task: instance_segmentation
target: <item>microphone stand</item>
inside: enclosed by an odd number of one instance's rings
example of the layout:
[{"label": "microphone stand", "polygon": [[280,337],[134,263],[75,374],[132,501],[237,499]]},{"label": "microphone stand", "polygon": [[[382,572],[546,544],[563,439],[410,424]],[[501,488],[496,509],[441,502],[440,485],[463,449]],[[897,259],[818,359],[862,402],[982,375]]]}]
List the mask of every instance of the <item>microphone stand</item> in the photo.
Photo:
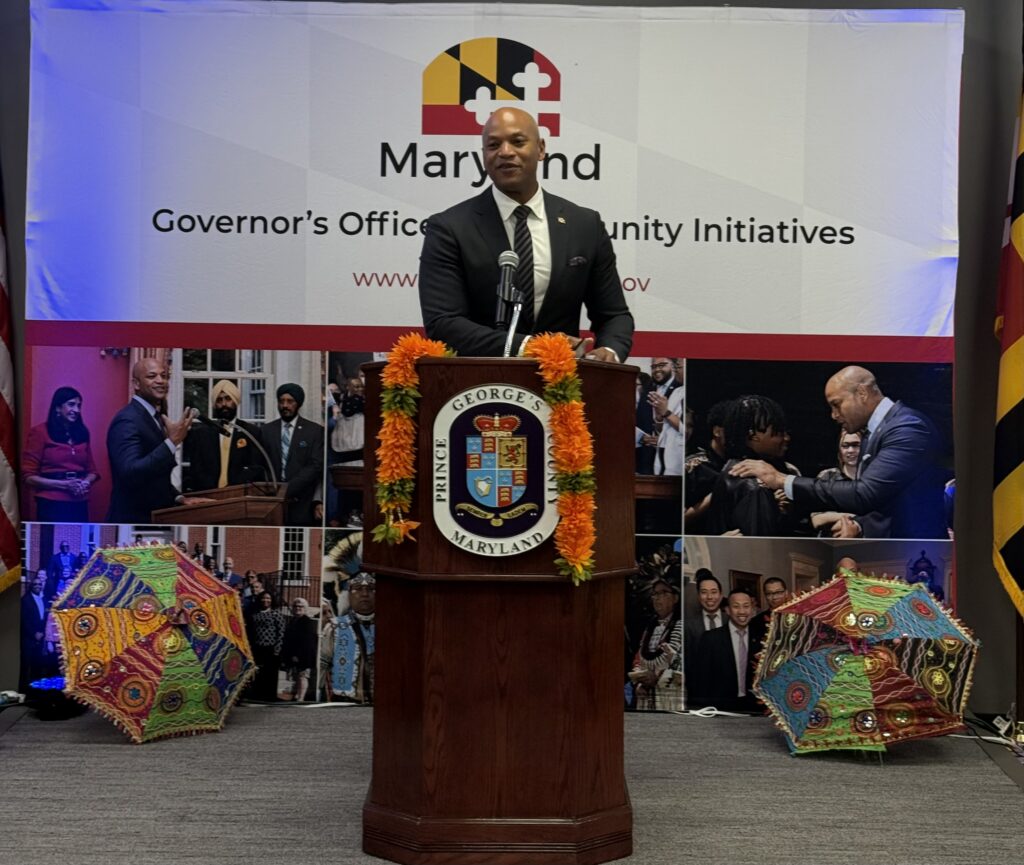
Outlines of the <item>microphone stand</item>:
[{"label": "microphone stand", "polygon": [[277,487],[278,483],[277,476],[273,463],[268,454],[262,445],[256,438],[250,435],[245,436],[257,447],[263,458],[270,473],[272,487],[270,492],[263,492],[268,496],[273,496],[277,494]]},{"label": "microphone stand", "polygon": [[[255,435],[243,427],[238,427],[245,435],[246,439],[256,446],[261,455],[270,474],[272,487],[269,492],[265,489],[260,491],[267,496],[274,496],[277,492],[278,479],[272,461],[264,448]],[[221,436],[230,437],[231,433],[225,427],[222,420],[210,418],[196,419],[192,422],[204,423],[208,422],[215,427]],[[254,481],[253,486],[259,487]]]},{"label": "microphone stand", "polygon": [[518,323],[522,309],[524,299],[522,292],[513,286],[512,291],[512,314],[505,344],[503,357],[507,358],[511,357],[512,344],[514,335],[517,329]]}]

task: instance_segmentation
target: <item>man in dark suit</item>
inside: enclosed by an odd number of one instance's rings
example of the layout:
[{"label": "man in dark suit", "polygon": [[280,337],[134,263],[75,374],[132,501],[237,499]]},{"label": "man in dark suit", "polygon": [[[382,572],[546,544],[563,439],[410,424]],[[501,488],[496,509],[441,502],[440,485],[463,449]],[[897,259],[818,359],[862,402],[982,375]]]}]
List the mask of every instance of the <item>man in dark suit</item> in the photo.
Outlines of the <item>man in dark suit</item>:
[{"label": "man in dark suit", "polygon": [[726,626],[706,631],[698,644],[694,666],[694,680],[690,691],[693,706],[711,706],[724,711],[752,712],[757,710],[757,701],[752,689],[757,654],[761,648],[752,638],[749,626],[755,608],[753,599],[747,591],[737,588],[730,592],[725,608],[728,619]]},{"label": "man in dark suit", "polygon": [[30,682],[48,675],[55,664],[48,663],[48,660],[55,660],[47,650],[45,629],[48,610],[51,599],[44,597],[44,590],[47,580],[47,571],[39,570],[33,575],[27,591],[21,598],[20,624],[21,628],[21,680],[18,687],[21,692],[27,691]]},{"label": "man in dark suit", "polygon": [[764,579],[762,583],[762,591],[768,607],[752,617],[749,625],[752,637],[758,646],[762,644],[767,634],[772,612],[790,600],[791,596],[784,580],[778,577],[770,576]]},{"label": "man in dark suit", "polygon": [[77,554],[71,552],[69,542],[63,539],[59,545],[59,551],[52,555],[46,569],[47,578],[44,588],[43,596],[47,603],[51,603],[56,595],[58,586],[61,582],[70,580],[75,571]]},{"label": "man in dark suit", "polygon": [[212,417],[222,423],[227,436],[208,426],[193,428],[186,441],[185,451],[188,467],[184,475],[184,490],[189,491],[211,489],[258,479],[270,480],[255,442],[261,439],[258,428],[236,418],[241,397],[238,387],[228,379],[214,383],[210,396],[213,404]]},{"label": "man in dark suit", "polygon": [[720,582],[708,568],[701,568],[696,571],[695,578],[699,607],[697,615],[684,615],[684,667],[687,691],[692,694],[692,686],[696,673],[697,648],[703,635],[706,631],[723,627],[726,619],[722,603],[723,599]]},{"label": "man in dark suit", "polygon": [[[503,356],[507,330],[496,327],[496,288],[499,282],[498,257],[506,250],[515,249],[520,262],[514,283],[524,293],[523,312],[511,345],[512,355],[521,354],[524,342],[533,332],[556,331],[567,333],[577,352],[604,361],[624,361],[631,347],[634,324],[623,295],[611,242],[597,213],[540,190],[537,178],[538,163],[545,157],[545,146],[533,117],[518,108],[495,110],[483,128],[483,163],[494,187],[429,219],[420,260],[418,283],[423,320],[428,336],[445,342],[461,355]],[[585,305],[597,344],[578,338],[581,310]]]},{"label": "man in dark suit", "polygon": [[298,412],[304,402],[305,394],[302,387],[293,383],[285,383],[277,389],[279,419],[265,425],[260,430],[262,443],[277,471],[279,481],[287,483],[286,494],[287,504],[286,525],[305,526],[319,525],[322,521],[322,500],[321,495],[324,467],[324,427],[300,416]]},{"label": "man in dark suit", "polygon": [[841,514],[832,528],[835,537],[946,538],[943,507],[944,474],[939,464],[941,449],[939,432],[925,415],[884,396],[870,370],[849,365],[832,376],[825,386],[825,396],[833,418],[847,433],[867,429],[862,445],[856,480],[801,477],[783,473],[762,461],[746,460],[736,464],[729,473],[743,477],[755,477],[773,491],[780,489],[798,506],[809,512],[832,510]]},{"label": "man in dark suit", "polygon": [[107,450],[112,473],[112,493],[106,521],[114,523],[148,523],[153,510],[173,506],[179,498],[179,492],[171,482],[171,473],[175,466],[177,448],[185,440],[196,412],[188,407],[179,420],[173,423],[162,412],[169,386],[169,371],[165,363],[155,358],[142,358],[132,369],[133,399],[114,416],[107,434]]}]

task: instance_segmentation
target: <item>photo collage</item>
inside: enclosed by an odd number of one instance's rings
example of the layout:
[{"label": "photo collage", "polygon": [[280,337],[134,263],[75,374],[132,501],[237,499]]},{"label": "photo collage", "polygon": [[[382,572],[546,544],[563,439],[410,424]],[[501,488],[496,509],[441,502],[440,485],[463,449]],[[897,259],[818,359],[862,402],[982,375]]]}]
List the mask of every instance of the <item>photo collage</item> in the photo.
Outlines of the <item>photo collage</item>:
[{"label": "photo collage", "polygon": [[[34,346],[27,349],[22,465],[25,552],[22,607],[22,686],[42,688],[59,677],[58,636],[50,607],[99,548],[170,544],[239,594],[244,625],[259,671],[244,693],[246,701],[372,704],[376,576],[362,569],[363,511],[364,379],[360,367],[385,353],[132,347]],[[721,711],[764,712],[749,686],[772,610],[845,570],[923,583],[937,600],[955,610],[952,540],[952,372],[950,364],[688,360],[681,357],[631,357],[637,370],[635,409],[636,572],[625,581],[623,704],[627,711],[676,711],[709,706]]]}]

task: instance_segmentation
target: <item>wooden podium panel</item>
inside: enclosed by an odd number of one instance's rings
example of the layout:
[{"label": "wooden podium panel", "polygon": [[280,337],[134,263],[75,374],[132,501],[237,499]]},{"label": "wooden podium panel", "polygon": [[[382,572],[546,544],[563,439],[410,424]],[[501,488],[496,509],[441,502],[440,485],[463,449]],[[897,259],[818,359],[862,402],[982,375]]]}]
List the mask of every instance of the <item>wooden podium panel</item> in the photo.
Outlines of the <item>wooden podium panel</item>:
[{"label": "wooden podium panel", "polygon": [[189,497],[212,499],[208,502],[170,507],[153,511],[151,521],[156,524],[217,525],[251,525],[282,526],[284,522],[284,501],[286,484],[276,484],[276,492],[267,496],[273,485],[265,483],[244,483],[190,493]]},{"label": "wooden podium panel", "polygon": [[[594,438],[598,486],[596,571],[594,580],[577,588],[555,571],[553,539],[523,554],[499,558],[474,555],[449,542],[432,522],[430,500],[432,417],[448,398],[475,383],[505,382],[541,392],[534,362],[492,359],[422,360],[415,519],[421,522],[417,542],[390,547],[364,542],[364,567],[377,573],[373,775],[363,813],[363,850],[401,863],[586,865],[623,857],[632,852],[632,815],[623,768],[623,575],[635,571],[633,526],[634,412],[635,369],[607,364],[581,364],[585,400]],[[380,419],[367,415],[367,495],[372,494],[373,446]],[[379,364],[367,365],[367,406],[379,406]],[[366,514],[377,513],[371,499],[366,499]]]}]

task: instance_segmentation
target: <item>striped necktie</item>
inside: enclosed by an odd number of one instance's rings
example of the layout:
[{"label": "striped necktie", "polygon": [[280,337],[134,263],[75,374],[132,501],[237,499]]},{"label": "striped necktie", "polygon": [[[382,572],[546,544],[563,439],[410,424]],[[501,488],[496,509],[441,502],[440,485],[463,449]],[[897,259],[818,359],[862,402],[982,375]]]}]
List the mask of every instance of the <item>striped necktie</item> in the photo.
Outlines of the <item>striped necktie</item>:
[{"label": "striped necktie", "polygon": [[281,480],[286,479],[286,469],[292,436],[292,430],[291,423],[283,423],[281,434]]},{"label": "striped necktie", "polygon": [[534,313],[534,262],[532,237],[526,220],[531,211],[526,205],[519,205],[513,213],[516,219],[514,231],[514,249],[520,260],[516,274],[516,286],[523,295],[523,303],[519,327],[520,332],[529,332],[533,331]]}]

